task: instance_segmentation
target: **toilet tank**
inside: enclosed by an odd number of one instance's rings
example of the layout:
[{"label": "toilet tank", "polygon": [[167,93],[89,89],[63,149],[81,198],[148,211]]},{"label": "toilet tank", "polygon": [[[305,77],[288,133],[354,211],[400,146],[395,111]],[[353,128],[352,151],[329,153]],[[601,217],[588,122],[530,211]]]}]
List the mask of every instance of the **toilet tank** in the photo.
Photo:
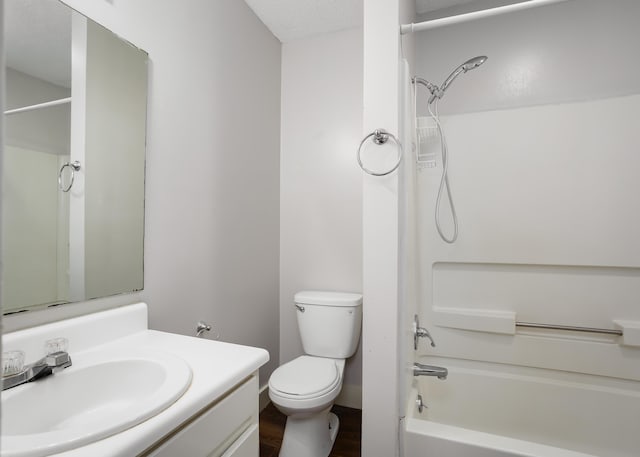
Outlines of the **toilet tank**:
[{"label": "toilet tank", "polygon": [[360,335],[362,318],[362,294],[351,293],[320,291],[301,291],[294,295],[298,325],[304,350],[306,354],[315,356],[344,359],[352,356],[357,348]]}]

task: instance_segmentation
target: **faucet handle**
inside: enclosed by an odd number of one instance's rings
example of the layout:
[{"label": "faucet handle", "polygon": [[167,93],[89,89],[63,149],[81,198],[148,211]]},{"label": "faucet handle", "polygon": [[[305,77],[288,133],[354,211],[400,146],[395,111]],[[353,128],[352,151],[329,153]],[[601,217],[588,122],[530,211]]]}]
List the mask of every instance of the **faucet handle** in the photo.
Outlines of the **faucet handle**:
[{"label": "faucet handle", "polygon": [[69,343],[67,338],[60,337],[51,339],[45,341],[45,352],[47,355],[58,352],[68,352]]},{"label": "faucet handle", "polygon": [[2,377],[14,375],[23,371],[24,367],[25,355],[24,351],[18,350],[2,352]]},{"label": "faucet handle", "polygon": [[422,337],[427,337],[430,341],[431,346],[434,347],[436,346],[434,341],[427,329],[419,326],[419,319],[417,314],[414,315],[413,330],[414,350],[418,350],[418,339]]}]

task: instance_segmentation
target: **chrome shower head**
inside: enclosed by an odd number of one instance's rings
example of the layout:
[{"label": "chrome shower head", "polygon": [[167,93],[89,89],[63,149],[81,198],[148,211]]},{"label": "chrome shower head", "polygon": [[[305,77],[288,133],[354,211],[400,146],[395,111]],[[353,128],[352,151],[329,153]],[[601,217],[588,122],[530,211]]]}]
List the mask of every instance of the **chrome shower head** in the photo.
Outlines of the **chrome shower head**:
[{"label": "chrome shower head", "polygon": [[472,58],[467,61],[463,64],[462,65],[464,72],[474,69],[478,67],[484,63],[487,59],[487,56],[478,56],[473,58]]},{"label": "chrome shower head", "polygon": [[450,85],[461,73],[465,73],[478,67],[484,63],[487,59],[487,56],[478,56],[468,60],[454,70],[446,79],[443,83],[436,91],[432,91],[432,95],[429,99],[429,104],[433,103],[436,99],[441,99],[447,89]]}]

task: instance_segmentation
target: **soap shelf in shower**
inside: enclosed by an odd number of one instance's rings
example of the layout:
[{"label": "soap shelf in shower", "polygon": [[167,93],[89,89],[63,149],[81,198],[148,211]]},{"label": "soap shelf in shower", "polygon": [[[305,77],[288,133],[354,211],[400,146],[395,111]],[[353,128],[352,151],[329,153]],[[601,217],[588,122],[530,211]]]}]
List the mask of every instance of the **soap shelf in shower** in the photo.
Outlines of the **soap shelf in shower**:
[{"label": "soap shelf in shower", "polygon": [[435,326],[483,332],[515,335],[515,328],[516,316],[515,312],[498,310],[482,309],[452,308],[433,307],[434,317],[434,322]]}]

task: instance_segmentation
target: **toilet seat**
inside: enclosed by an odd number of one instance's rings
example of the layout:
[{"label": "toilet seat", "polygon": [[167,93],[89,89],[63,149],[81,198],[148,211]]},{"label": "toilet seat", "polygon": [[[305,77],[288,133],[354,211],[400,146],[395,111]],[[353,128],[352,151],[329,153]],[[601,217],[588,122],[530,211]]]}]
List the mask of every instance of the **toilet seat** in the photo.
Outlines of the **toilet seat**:
[{"label": "toilet seat", "polygon": [[300,400],[320,397],[333,390],[341,383],[341,370],[334,359],[308,356],[301,356],[277,368],[272,374],[269,381],[269,389],[281,397]]}]

